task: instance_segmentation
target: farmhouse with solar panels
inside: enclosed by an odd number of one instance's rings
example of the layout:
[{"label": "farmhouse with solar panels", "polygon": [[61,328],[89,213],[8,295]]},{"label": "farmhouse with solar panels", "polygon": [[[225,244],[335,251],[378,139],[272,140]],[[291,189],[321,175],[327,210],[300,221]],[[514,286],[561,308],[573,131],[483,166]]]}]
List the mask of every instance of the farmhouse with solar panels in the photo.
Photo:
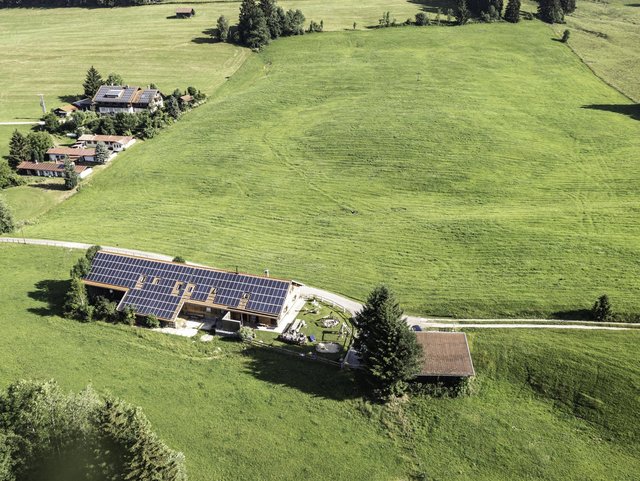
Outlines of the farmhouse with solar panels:
[{"label": "farmhouse with solar panels", "polygon": [[220,328],[227,331],[236,331],[243,325],[264,325],[275,328],[279,326],[284,316],[293,306],[298,296],[296,283],[267,277],[223,271],[210,268],[118,254],[102,250],[95,255],[90,271],[83,281],[86,285],[124,293],[117,308],[120,312],[130,305],[139,316],[154,315],[167,327],[175,327],[179,316],[195,317],[217,320]]},{"label": "farmhouse with solar panels", "polygon": [[102,114],[131,113],[136,113],[144,111],[153,112],[163,105],[163,99],[158,89],[147,88],[143,89],[135,86],[113,86],[103,85],[98,90],[93,98],[93,105],[97,113]]}]

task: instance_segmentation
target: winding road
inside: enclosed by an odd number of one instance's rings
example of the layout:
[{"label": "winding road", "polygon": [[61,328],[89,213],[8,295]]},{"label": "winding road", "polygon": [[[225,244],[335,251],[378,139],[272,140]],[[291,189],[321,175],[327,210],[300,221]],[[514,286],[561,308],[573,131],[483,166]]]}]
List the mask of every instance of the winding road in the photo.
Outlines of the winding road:
[{"label": "winding road", "polygon": [[[629,330],[640,329],[640,323],[605,323],[543,319],[465,319],[431,318],[411,316],[407,316],[407,322],[411,325],[417,325],[423,328],[470,328],[511,329],[515,328],[540,329],[606,330]],[[360,302],[335,293],[314,287],[302,285],[301,295],[309,297],[317,297],[353,314],[359,311],[363,307]],[[0,243],[23,244],[85,250],[89,248],[92,244],[41,239],[6,237],[0,237]],[[161,254],[138,250],[107,246],[102,245],[103,249],[122,254],[147,257],[159,260],[171,261],[174,257]],[[189,263],[193,265],[199,264]]]}]

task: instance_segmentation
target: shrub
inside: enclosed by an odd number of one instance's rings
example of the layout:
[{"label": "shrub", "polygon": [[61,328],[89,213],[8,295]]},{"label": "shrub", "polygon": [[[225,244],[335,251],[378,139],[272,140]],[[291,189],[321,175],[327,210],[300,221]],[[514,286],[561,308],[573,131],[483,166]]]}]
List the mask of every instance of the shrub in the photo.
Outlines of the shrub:
[{"label": "shrub", "polygon": [[102,296],[98,296],[94,302],[94,310],[93,315],[94,319],[113,323],[117,322],[119,317],[119,313],[117,310],[117,304],[113,302]]},{"label": "shrub", "polygon": [[85,285],[79,277],[72,277],[70,284],[70,288],[66,295],[65,302],[63,308],[64,313],[67,318],[78,320],[82,322],[89,322],[93,320],[93,306],[90,305]]},{"label": "shrub", "polygon": [[0,197],[0,234],[13,232],[15,225],[12,213],[5,201],[4,198]]},{"label": "shrub", "polygon": [[608,322],[613,320],[613,314],[611,305],[608,296],[605,294],[598,298],[594,304],[592,310],[593,320],[600,322]]},{"label": "shrub", "polygon": [[186,263],[186,261],[184,257],[180,256],[176,256],[173,258],[173,262],[180,263]]},{"label": "shrub", "polygon": [[243,326],[239,329],[238,334],[240,338],[243,342],[247,342],[252,340],[256,337],[255,336],[254,330],[249,327],[245,326]]},{"label": "shrub", "polygon": [[133,306],[127,305],[120,313],[120,322],[131,325],[131,326],[135,325],[137,314],[136,316],[136,311]]},{"label": "shrub", "polygon": [[563,33],[561,41],[563,42],[561,43],[567,43],[569,39],[570,35],[570,31],[567,29],[565,29]]},{"label": "shrub", "polygon": [[142,326],[152,329],[161,327],[160,326],[160,322],[156,316],[152,314],[142,317],[141,322]]},{"label": "shrub", "polygon": [[420,12],[416,14],[415,19],[415,24],[418,26],[425,26],[430,24],[428,16],[425,12]]},{"label": "shrub", "polygon": [[91,266],[90,262],[85,255],[84,257],[79,258],[75,265],[72,268],[70,274],[72,278],[83,278],[87,276],[90,270]]}]

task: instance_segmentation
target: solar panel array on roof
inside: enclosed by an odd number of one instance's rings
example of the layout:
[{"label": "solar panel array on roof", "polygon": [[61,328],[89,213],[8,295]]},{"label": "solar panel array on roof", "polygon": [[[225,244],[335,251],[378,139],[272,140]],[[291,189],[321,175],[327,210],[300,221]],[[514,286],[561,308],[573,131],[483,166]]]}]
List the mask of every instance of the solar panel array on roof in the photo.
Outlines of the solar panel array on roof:
[{"label": "solar panel array on roof", "polygon": [[98,90],[93,99],[95,102],[114,103],[129,103],[140,88],[136,87],[106,86],[101,86]]},{"label": "solar panel array on roof", "polygon": [[[153,314],[163,319],[172,319],[182,299],[187,283],[195,286],[190,294],[190,300],[204,302],[213,298],[213,304],[278,317],[283,307],[290,287],[290,282],[263,277],[228,272],[179,264],[126,256],[103,251],[99,251],[93,259],[91,270],[84,280],[130,289],[120,303],[120,308],[130,305],[135,307],[139,314]],[[177,282],[183,283],[176,292]]]}]

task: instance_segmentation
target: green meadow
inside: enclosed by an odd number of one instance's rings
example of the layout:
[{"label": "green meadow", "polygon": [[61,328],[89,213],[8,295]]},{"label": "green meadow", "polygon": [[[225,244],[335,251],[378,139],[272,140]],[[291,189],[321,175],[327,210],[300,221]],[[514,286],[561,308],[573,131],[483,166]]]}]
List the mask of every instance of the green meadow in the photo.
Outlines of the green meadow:
[{"label": "green meadow", "polygon": [[59,318],[60,305],[68,280],[68,272],[80,252],[32,246],[0,245],[0,347],[2,366],[0,381],[2,388],[17,378],[56,379],[66,389],[77,390],[90,383],[101,392],[110,392],[142,407],[159,434],[171,447],[184,452],[192,481],[329,479],[380,480],[398,479],[465,480],[525,479],[556,480],[632,480],[640,469],[637,455],[640,437],[634,415],[638,412],[640,332],[586,332],[506,330],[487,330],[469,333],[477,375],[473,396],[453,399],[432,399],[414,395],[409,402],[386,408],[364,402],[348,372],[258,349],[245,349],[237,342],[218,339],[205,343],[122,326],[80,323]]},{"label": "green meadow", "polygon": [[373,285],[384,280],[394,288],[409,313],[493,317],[552,315],[560,311],[588,308],[599,294],[609,293],[618,312],[638,313],[640,228],[637,222],[640,170],[633,160],[640,148],[640,122],[615,110],[629,107],[631,103],[592,74],[565,45],[550,40],[548,27],[538,22],[511,24],[471,25],[461,28],[404,28],[358,32],[336,32],[279,40],[249,60],[208,102],[153,139],[120,156],[77,194],[24,230],[27,236],[126,246],[177,255],[219,267],[259,272],[268,267],[275,274],[363,298]]}]

